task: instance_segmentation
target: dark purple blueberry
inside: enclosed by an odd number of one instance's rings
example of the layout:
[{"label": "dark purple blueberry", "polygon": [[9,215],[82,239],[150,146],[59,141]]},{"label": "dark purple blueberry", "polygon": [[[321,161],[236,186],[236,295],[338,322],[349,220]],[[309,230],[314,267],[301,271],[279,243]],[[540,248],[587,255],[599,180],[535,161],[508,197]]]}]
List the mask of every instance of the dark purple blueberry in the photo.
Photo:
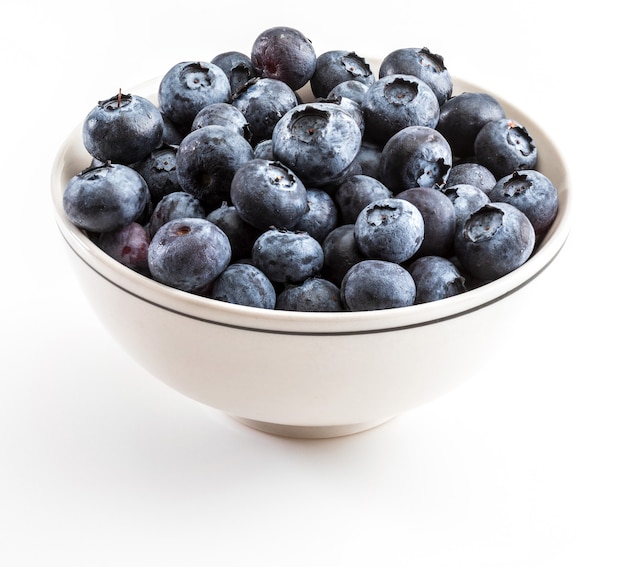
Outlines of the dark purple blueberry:
[{"label": "dark purple blueberry", "polygon": [[491,281],[504,276],[524,264],[533,252],[535,241],[535,234],[532,224],[526,215],[515,207],[506,203],[492,202],[483,206],[471,215],[456,234],[455,245],[456,257],[465,271],[477,280]]},{"label": "dark purple blueberry", "polygon": [[178,149],[177,158],[177,173],[180,186],[185,191],[193,195],[201,201],[206,210],[211,210],[230,198],[230,186],[236,170],[242,165],[253,158],[253,150],[249,142],[242,136],[234,134],[229,128],[213,124],[191,132],[183,139]]},{"label": "dark purple blueberry", "polygon": [[417,253],[424,239],[424,221],[420,212],[413,204],[406,200],[397,198],[388,198],[375,201],[366,206],[359,214],[354,224],[354,231],[357,245],[365,257],[372,259],[378,259],[401,263],[407,261]]},{"label": "dark purple blueberry", "polygon": [[330,281],[318,277],[314,277],[306,280],[300,284],[289,285],[277,296],[276,309],[289,311],[310,312],[336,312],[344,310],[341,301],[339,287]]},{"label": "dark purple blueberry", "polygon": [[475,92],[464,92],[454,96],[442,105],[438,124],[436,128],[446,137],[452,149],[454,156],[458,158],[469,157],[474,154],[474,143],[477,135],[484,125],[491,121],[498,120],[505,118],[505,111],[499,102],[490,94]]},{"label": "dark purple blueberry", "polygon": [[342,280],[350,267],[366,258],[359,249],[355,237],[353,224],[342,224],[331,231],[325,239],[322,245],[324,256],[324,264],[322,270],[322,276],[339,286]]},{"label": "dark purple blueberry", "polygon": [[441,134],[434,129],[424,126],[409,126],[391,137],[381,151],[380,177],[382,182],[395,194],[410,188],[441,186],[445,183],[452,164],[452,154],[449,144]]},{"label": "dark purple blueberry", "polygon": [[378,80],[370,86],[362,102],[363,114],[365,122],[365,134],[367,139],[379,144],[384,144],[392,136],[401,130],[409,126],[424,126],[435,129],[439,118],[439,104],[433,91],[425,82],[414,76],[394,74],[386,76]]},{"label": "dark purple blueberry", "polygon": [[148,260],[151,275],[156,281],[177,289],[197,294],[205,294],[212,283],[228,266],[231,258],[231,250],[227,236],[214,224],[204,218],[183,218],[172,220],[161,227],[151,241],[148,253]]},{"label": "dark purple blueberry", "polygon": [[354,79],[352,80],[347,80],[338,84],[331,89],[327,96],[329,98],[341,97],[350,99],[354,101],[358,104],[362,104],[365,95],[369,88],[369,85],[363,82]]},{"label": "dark purple blueberry", "polygon": [[124,94],[119,94],[98,103],[88,114],[83,122],[82,135],[84,145],[88,153],[101,162],[109,161],[126,165],[132,164],[145,158],[161,144],[164,127],[163,119],[159,110],[152,102],[138,95]]},{"label": "dark purple blueberry", "polygon": [[431,187],[419,187],[406,190],[396,195],[396,197],[410,201],[420,212],[424,221],[424,239],[417,253],[418,256],[433,255],[447,257],[453,253],[454,239],[456,228],[456,212],[452,201],[439,190]]},{"label": "dark purple blueberry", "polygon": [[272,283],[262,271],[250,263],[233,263],[228,266],[214,281],[208,294],[210,298],[229,303],[265,309],[274,309],[276,304],[276,292]]},{"label": "dark purple blueberry", "polygon": [[164,126],[162,138],[162,145],[178,146],[183,138],[186,132],[183,133],[176,124],[175,124],[166,116],[161,112],[162,117]]},{"label": "dark purple blueberry", "polygon": [[382,148],[379,144],[375,144],[364,139],[355,159],[355,163],[358,163],[361,169],[361,173],[380,180],[380,165]]},{"label": "dark purple blueberry", "polygon": [[433,91],[436,96],[439,105],[443,104],[451,97],[453,89],[453,81],[446,67],[442,56],[431,52],[427,47],[421,48],[402,48],[392,51],[382,60],[379,71],[379,78],[395,74],[413,75],[426,83]]},{"label": "dark purple blueberry", "polygon": [[234,206],[244,221],[260,229],[266,229],[272,226],[289,229],[293,227],[307,210],[307,191],[300,179],[287,167],[278,161],[251,159],[240,166],[233,177],[230,189],[230,197]]},{"label": "dark purple blueberry", "polygon": [[557,215],[559,204],[557,189],[548,177],[536,170],[525,170],[515,172],[498,180],[490,194],[491,200],[508,203],[515,206],[526,214],[534,228],[537,236],[541,236],[545,234],[552,224]]},{"label": "dark purple blueberry", "polygon": [[307,233],[289,231],[271,228],[259,236],[252,249],[252,262],[267,275],[272,282],[279,283],[299,283],[311,277],[319,275],[324,262],[323,251],[320,243]]},{"label": "dark purple blueberry", "polygon": [[254,147],[254,158],[270,160],[274,160],[272,145],[272,139],[267,139],[257,143]]},{"label": "dark purple blueberry", "polygon": [[150,192],[152,204],[155,205],[166,195],[174,192],[181,191],[176,170],[176,162],[177,146],[162,145],[143,160],[133,166],[144,179],[148,186]]},{"label": "dark purple blueberry", "polygon": [[338,206],[343,224],[353,224],[357,217],[364,207],[374,201],[386,198],[393,197],[392,192],[381,182],[377,179],[367,175],[361,174],[357,174],[345,178],[339,185],[335,194],[335,200]]},{"label": "dark purple blueberry", "polygon": [[301,31],[288,27],[272,27],[261,33],[254,41],[251,50],[251,60],[259,76],[279,80],[285,83],[294,90],[300,89],[307,83],[314,73],[316,64],[316,54],[312,43]]},{"label": "dark purple blueberry", "polygon": [[407,268],[416,285],[416,291],[415,304],[421,304],[451,297],[467,291],[464,278],[454,263],[449,259],[433,255],[427,255],[417,259]]},{"label": "dark purple blueberry", "polygon": [[229,79],[221,68],[212,63],[200,61],[187,61],[178,63],[169,69],[161,80],[158,90],[158,100],[161,111],[167,117],[184,133],[188,132],[196,115],[203,107],[216,102],[228,102],[231,97]]},{"label": "dark purple blueberry", "polygon": [[169,221],[179,218],[201,218],[205,217],[206,213],[201,203],[197,198],[186,192],[178,190],[163,197],[156,205],[149,219],[148,230],[152,238],[160,228]]},{"label": "dark purple blueberry", "polygon": [[252,138],[251,130],[246,118],[240,110],[229,103],[225,102],[216,102],[203,107],[196,115],[192,123],[190,130],[195,130],[208,125],[220,125],[230,128],[236,133],[240,135],[250,142]]},{"label": "dark purple blueberry", "polygon": [[313,188],[306,189],[307,205],[307,209],[294,226],[294,230],[308,233],[321,243],[332,230],[337,227],[339,220],[339,213],[335,202],[327,192],[321,189]]},{"label": "dark purple blueberry", "polygon": [[233,94],[246,83],[254,77],[258,77],[258,73],[253,64],[249,56],[243,53],[236,51],[228,51],[217,54],[210,62],[221,68],[224,72],[229,80],[231,88],[231,94]]},{"label": "dark purple blueberry", "polygon": [[474,152],[477,161],[486,167],[499,179],[517,170],[524,169],[534,169],[537,162],[537,148],[527,129],[516,121],[508,118],[499,119],[485,124],[476,137],[474,145]]},{"label": "dark purple blueberry", "polygon": [[456,164],[451,168],[445,184],[449,186],[465,184],[472,185],[480,189],[488,195],[495,185],[497,180],[490,170],[484,166],[474,162],[462,162]]},{"label": "dark purple blueberry", "polygon": [[206,218],[221,228],[228,237],[231,245],[232,255],[232,261],[238,261],[251,256],[252,246],[262,231],[254,227],[242,219],[234,206],[223,203],[221,206],[209,212]]},{"label": "dark purple blueberry", "polygon": [[138,172],[128,166],[120,164],[105,164],[105,165],[87,169],[72,177],[67,183],[63,197],[64,211],[72,223],[84,230],[97,233],[117,230],[139,219],[149,203],[150,196],[147,184]]},{"label": "dark purple blueberry", "polygon": [[263,140],[270,139],[276,123],[290,110],[298,104],[299,100],[295,93],[288,85],[281,81],[269,78],[255,78],[246,83],[233,97],[232,104],[242,112],[248,122],[252,136],[252,144],[255,145]]},{"label": "dark purple blueberry", "polygon": [[375,76],[366,60],[358,55],[354,52],[342,50],[332,50],[320,54],[317,58],[315,70],[310,80],[310,86],[315,97],[327,98],[331,90],[341,83],[351,80],[358,81],[367,85],[371,85],[375,80]]},{"label": "dark purple blueberry", "polygon": [[135,271],[144,275],[149,275],[148,262],[148,249],[150,241],[150,237],[146,229],[140,223],[133,222],[121,228],[113,231],[100,234],[98,240],[98,246],[111,257],[127,267]]},{"label": "dark purple blueberry", "polygon": [[414,281],[411,275],[405,268],[394,262],[372,259],[360,261],[350,268],[343,279],[340,287],[342,302],[349,311],[366,311],[406,307],[414,304],[416,290]]},{"label": "dark purple blueberry", "polygon": [[360,148],[362,135],[359,126],[351,116],[333,103],[314,102],[299,105],[287,112],[276,125],[272,138],[274,156],[292,170],[305,184],[319,186],[338,180],[348,171]]},{"label": "dark purple blueberry", "polygon": [[457,229],[462,226],[469,216],[474,212],[490,201],[490,199],[483,191],[472,185],[464,184],[450,186],[446,184],[442,190],[442,192],[451,202],[455,211]]}]

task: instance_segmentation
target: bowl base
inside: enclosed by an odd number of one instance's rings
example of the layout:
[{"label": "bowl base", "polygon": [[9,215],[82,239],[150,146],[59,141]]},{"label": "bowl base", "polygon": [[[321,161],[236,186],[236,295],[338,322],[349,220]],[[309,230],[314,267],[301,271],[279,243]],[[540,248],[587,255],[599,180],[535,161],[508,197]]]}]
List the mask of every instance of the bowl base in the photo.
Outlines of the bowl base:
[{"label": "bowl base", "polygon": [[255,420],[236,416],[230,416],[235,420],[247,426],[262,432],[278,436],[305,439],[326,439],[347,436],[359,433],[375,428],[392,419],[392,417],[374,421],[352,424],[329,426],[307,426],[280,424]]}]

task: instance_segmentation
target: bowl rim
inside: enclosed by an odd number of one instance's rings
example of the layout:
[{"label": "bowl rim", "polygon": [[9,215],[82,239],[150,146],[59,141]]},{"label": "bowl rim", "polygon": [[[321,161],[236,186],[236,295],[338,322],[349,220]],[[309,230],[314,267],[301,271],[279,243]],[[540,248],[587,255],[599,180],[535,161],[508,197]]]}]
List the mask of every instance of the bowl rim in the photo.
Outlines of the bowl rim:
[{"label": "bowl rim", "polygon": [[[564,158],[542,128],[510,102],[488,90],[453,75],[454,94],[465,91],[483,92],[494,95],[504,107],[507,115],[525,126],[539,147],[538,170],[542,170],[542,162],[558,172],[559,179],[555,181],[559,195],[559,208],[554,222],[531,256],[522,266],[500,278],[450,298],[412,306],[374,311],[327,313],[272,310],[231,304],[181,291],[155,281],[126,267],[105,253],[80,229],[71,223],[64,213],[62,197],[65,186],[70,177],[88,166],[91,158],[82,145],[82,123],[75,126],[57,152],[51,169],[51,193],[56,224],[69,249],[89,268],[114,286],[155,307],[193,319],[207,323],[256,332],[302,335],[337,335],[388,332],[430,325],[463,316],[502,300],[526,286],[543,273],[557,256],[567,241],[571,227],[572,201],[569,175]],[[155,101],[159,78],[153,78],[134,87],[131,92]]]}]

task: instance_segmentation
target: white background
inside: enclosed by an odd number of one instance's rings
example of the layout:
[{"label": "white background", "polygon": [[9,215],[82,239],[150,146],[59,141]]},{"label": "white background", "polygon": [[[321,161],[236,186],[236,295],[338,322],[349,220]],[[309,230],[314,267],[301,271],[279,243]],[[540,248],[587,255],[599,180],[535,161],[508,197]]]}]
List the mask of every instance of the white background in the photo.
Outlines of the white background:
[{"label": "white background", "polygon": [[[66,567],[265,566],[584,567],[626,566],[626,515],[624,319],[624,107],[620,90],[624,51],[622,21],[605,0],[563,10],[546,1],[392,2],[369,5],[359,2],[162,2],[4,1],[0,27],[2,72],[0,262],[2,278],[0,416],[0,566],[61,565]],[[509,350],[491,354],[484,371],[450,394],[363,434],[326,441],[299,441],[269,436],[247,428],[167,388],[138,367],[102,329],[75,282],[53,220],[49,192],[50,168],[58,145],[97,101],[162,73],[179,60],[209,59],[222,50],[248,51],[258,33],[276,24],[297,27],[312,40],[317,52],[343,48],[377,58],[400,46],[427,47],[443,56],[450,71],[501,95],[536,119],[559,145],[569,166],[577,210],[571,236],[561,256],[538,282],[526,326],[510,337]]]}]

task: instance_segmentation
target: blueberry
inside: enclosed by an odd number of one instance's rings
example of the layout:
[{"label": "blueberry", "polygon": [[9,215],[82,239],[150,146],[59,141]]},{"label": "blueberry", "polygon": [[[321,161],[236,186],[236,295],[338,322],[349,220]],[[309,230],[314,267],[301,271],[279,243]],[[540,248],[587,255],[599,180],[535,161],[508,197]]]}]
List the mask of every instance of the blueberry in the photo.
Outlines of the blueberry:
[{"label": "blueberry", "polygon": [[244,221],[260,229],[266,229],[272,226],[290,229],[294,226],[306,211],[307,207],[307,191],[301,180],[287,167],[278,161],[258,159],[252,159],[245,163],[236,171],[231,183],[230,196],[233,204]]},{"label": "blueberry", "polygon": [[182,140],[177,153],[177,174],[180,186],[185,191],[193,195],[201,201],[206,210],[211,210],[230,198],[230,186],[236,170],[243,164],[253,158],[253,151],[249,142],[242,136],[233,134],[232,130],[226,127],[217,125],[210,125],[191,132]]},{"label": "blueberry", "polygon": [[202,108],[196,115],[193,121],[190,129],[193,130],[210,125],[219,125],[232,128],[234,132],[242,136],[250,142],[252,138],[252,132],[246,118],[240,110],[229,103],[223,102],[216,102],[208,105]]},{"label": "blueberry", "polygon": [[375,201],[366,206],[359,214],[354,224],[355,239],[360,250],[367,258],[401,263],[409,259],[416,254],[424,239],[424,220],[418,209],[407,200],[395,198],[387,198]]},{"label": "blueberry", "polygon": [[407,268],[416,285],[416,292],[415,303],[420,304],[455,296],[466,291],[465,279],[453,262],[449,259],[434,255],[427,255],[417,259]]},{"label": "blueberry", "polygon": [[343,307],[341,303],[341,296],[339,287],[330,281],[317,277],[312,277],[299,284],[287,286],[277,297],[276,304],[276,309],[292,311],[307,312],[332,312],[343,311]]},{"label": "blueberry", "polygon": [[354,162],[360,165],[361,173],[380,180],[380,165],[382,149],[382,146],[373,143],[364,139]]},{"label": "blueberry", "polygon": [[483,191],[472,185],[466,184],[462,184],[450,186],[447,183],[442,190],[443,194],[451,201],[455,212],[456,224],[457,229],[462,226],[467,219],[471,214],[490,201],[490,199]]},{"label": "blueberry", "polygon": [[231,89],[232,96],[246,83],[254,77],[258,77],[258,73],[253,64],[249,56],[238,51],[226,51],[216,55],[210,62],[216,65],[222,69],[226,75],[229,81]]},{"label": "blueberry", "polygon": [[354,224],[341,224],[330,232],[324,240],[322,244],[324,259],[324,263],[321,275],[325,278],[339,286],[343,278],[349,269],[355,264],[366,259],[358,247],[354,233]]},{"label": "blueberry", "polygon": [[271,228],[261,234],[253,246],[252,253],[252,262],[267,275],[272,282],[279,283],[299,283],[320,273],[324,260],[322,247],[319,242],[307,233]]},{"label": "blueberry", "polygon": [[332,198],[326,191],[316,188],[310,188],[306,190],[307,205],[307,209],[294,226],[294,230],[308,233],[321,243],[332,230],[337,227],[339,220],[339,212],[337,206]]},{"label": "blueberry", "polygon": [[359,127],[362,137],[365,130],[365,122],[363,112],[360,104],[349,98],[345,97],[334,97],[330,96],[324,99],[316,99],[316,102],[325,102],[338,105],[343,110],[349,114],[355,121]]},{"label": "blueberry", "polygon": [[248,122],[252,136],[253,145],[272,137],[272,133],[277,122],[290,110],[298,104],[299,100],[295,93],[288,85],[281,81],[269,78],[256,78],[251,80],[237,91],[232,100],[232,104],[242,112]]},{"label": "blueberry", "polygon": [[353,118],[336,104],[320,102],[313,102],[299,105],[287,112],[277,123],[272,136],[274,156],[295,172],[305,185],[313,184],[319,186],[339,179],[345,174],[354,160],[360,148],[362,138],[360,128]]},{"label": "blueberry", "polygon": [[372,259],[367,259],[356,264],[348,270],[342,281],[340,289],[342,301],[349,311],[364,311],[406,307],[414,304],[416,291],[415,283],[411,275],[405,268],[394,262]]},{"label": "blueberry", "polygon": [[393,135],[408,126],[425,126],[433,129],[437,124],[439,119],[439,104],[433,91],[425,82],[411,75],[392,74],[378,80],[369,87],[362,104],[367,139],[383,145]]},{"label": "blueberry", "polygon": [[272,283],[263,272],[253,265],[248,263],[233,263],[228,266],[214,281],[208,294],[210,298],[229,303],[267,309],[274,309],[276,304],[276,292]]},{"label": "blueberry", "polygon": [[437,185],[441,186],[445,183],[452,165],[452,154],[449,144],[439,132],[432,128],[424,126],[409,126],[392,136],[384,146],[381,152],[380,173],[381,181],[395,194],[407,189],[418,187],[431,187]]},{"label": "blueberry", "polygon": [[178,63],[169,69],[162,78],[158,88],[158,101],[161,112],[169,118],[183,133],[187,133],[196,115],[203,107],[216,102],[228,102],[231,97],[229,79],[221,68],[212,63],[200,61],[187,61]]},{"label": "blueberry", "polygon": [[311,89],[315,97],[320,97],[324,98],[328,96],[331,90],[341,83],[351,80],[357,81],[369,86],[374,82],[376,78],[366,60],[352,51],[338,50],[332,50],[320,54],[317,58],[315,70],[310,80]]},{"label": "blueberry", "polygon": [[148,250],[150,241],[150,237],[146,229],[140,224],[136,222],[131,223],[119,229],[112,231],[99,234],[97,242],[99,247],[110,256],[127,267],[137,272],[145,275],[149,275],[148,261]]},{"label": "blueberry", "polygon": [[457,233],[455,239],[455,253],[461,265],[472,277],[485,281],[491,281],[506,275],[526,262],[532,253],[535,242],[535,233],[531,223],[527,216],[513,205],[499,202],[492,202],[483,206],[471,215]]},{"label": "blueberry", "polygon": [[442,56],[431,52],[427,47],[421,48],[401,48],[393,51],[383,58],[379,71],[379,77],[397,74],[413,75],[426,83],[433,91],[440,105],[444,104],[452,95],[453,87],[453,81],[446,67]]},{"label": "blueberry", "polygon": [[463,92],[451,98],[441,106],[439,121],[437,128],[449,142],[455,157],[468,157],[473,155],[475,138],[484,125],[492,121],[501,119],[505,117],[505,111],[499,102],[490,94],[478,92]]},{"label": "blueberry", "polygon": [[274,160],[272,145],[272,139],[267,139],[257,143],[254,147],[254,158],[270,160]]},{"label": "blueberry", "polygon": [[534,228],[537,236],[543,236],[552,224],[558,212],[558,194],[556,188],[548,177],[536,170],[524,170],[513,173],[498,180],[490,195],[493,201],[505,202],[515,206],[526,214]]},{"label": "blueberry", "polygon": [[150,198],[148,187],[145,181],[138,172],[126,165],[109,163],[84,170],[70,179],[67,184],[63,196],[64,211],[72,223],[84,230],[97,233],[117,230],[139,219],[148,205]]},{"label": "blueberry", "polygon": [[185,133],[181,132],[178,126],[175,124],[166,116],[160,111],[164,126],[162,138],[161,145],[178,146],[183,138]]},{"label": "blueberry", "polygon": [[154,206],[166,195],[174,192],[181,191],[176,170],[176,162],[177,146],[162,145],[143,160],[133,166],[144,179],[148,186],[152,202]]},{"label": "blueberry", "polygon": [[212,283],[227,267],[231,258],[231,251],[228,239],[224,232],[211,222],[202,218],[184,218],[172,220],[161,227],[151,241],[148,252],[149,271],[156,281],[180,290],[198,294],[205,294]]},{"label": "blueberry", "polygon": [[465,184],[472,185],[480,189],[488,195],[495,185],[497,180],[490,170],[484,166],[474,162],[460,162],[452,166],[447,179],[445,185],[449,186]]},{"label": "blueberry", "polygon": [[477,161],[486,167],[499,179],[517,170],[524,169],[533,169],[537,162],[537,148],[527,129],[516,121],[508,118],[499,119],[485,124],[477,135],[474,144],[474,151]]},{"label": "blueberry", "polygon": [[254,40],[251,51],[251,59],[254,66],[260,76],[282,81],[295,91],[305,85],[313,75],[316,65],[316,54],[312,42],[299,30],[288,27],[273,27],[264,31]]},{"label": "blueberry", "polygon": [[445,257],[449,256],[453,253],[454,239],[456,228],[456,212],[452,201],[439,190],[432,187],[419,187],[406,190],[397,194],[396,198],[404,199],[415,205],[420,212],[424,221],[424,239],[417,253],[418,256],[434,255]]},{"label": "blueberry", "polygon": [[348,98],[354,101],[358,104],[362,104],[365,95],[369,88],[369,85],[361,81],[353,79],[344,81],[338,84],[331,89],[327,96],[329,98],[337,97]]},{"label": "blueberry", "polygon": [[198,199],[187,192],[181,191],[176,191],[165,196],[157,203],[150,217],[148,228],[150,236],[153,237],[160,228],[168,222],[177,218],[201,218],[205,217],[206,213],[202,205]]},{"label": "blueberry", "polygon": [[384,184],[374,177],[362,174],[347,176],[339,185],[335,194],[335,200],[341,214],[343,224],[353,224],[363,208],[372,202],[381,199],[392,197],[392,193]]},{"label": "blueberry", "polygon": [[224,204],[209,212],[206,218],[221,228],[228,237],[231,247],[232,261],[237,261],[251,256],[252,246],[262,231],[254,227],[243,220],[233,205]]},{"label": "blueberry", "polygon": [[101,162],[109,161],[126,165],[132,164],[145,158],[161,144],[164,127],[162,115],[153,103],[139,95],[120,94],[100,102],[90,111],[83,122],[82,137],[85,148],[90,155]]}]

